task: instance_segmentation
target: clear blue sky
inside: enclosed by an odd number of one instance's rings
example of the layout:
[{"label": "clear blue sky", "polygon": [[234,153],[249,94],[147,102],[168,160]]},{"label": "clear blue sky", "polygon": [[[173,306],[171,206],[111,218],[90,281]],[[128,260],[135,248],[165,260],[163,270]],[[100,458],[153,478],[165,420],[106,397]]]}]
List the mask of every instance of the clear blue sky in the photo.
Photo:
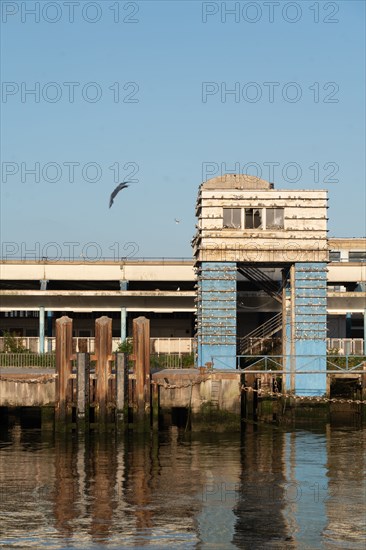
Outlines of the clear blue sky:
[{"label": "clear blue sky", "polygon": [[[1,238],[9,254],[18,247],[22,256],[26,247],[49,256],[86,254],[89,258],[94,255],[191,256],[190,241],[195,232],[194,208],[198,186],[205,177],[235,168],[273,180],[276,188],[329,188],[329,235],[339,237],[365,236],[365,5],[364,1],[316,2],[209,2],[190,1],[80,2],[2,2],[2,124]],[[132,175],[137,181],[120,193],[109,211],[108,198],[116,183]]]}]

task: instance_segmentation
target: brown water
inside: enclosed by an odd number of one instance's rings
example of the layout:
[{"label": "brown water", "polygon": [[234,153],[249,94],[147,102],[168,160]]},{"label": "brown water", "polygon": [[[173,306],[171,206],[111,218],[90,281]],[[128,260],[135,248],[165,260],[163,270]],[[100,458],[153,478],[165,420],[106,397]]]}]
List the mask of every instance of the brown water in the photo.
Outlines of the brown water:
[{"label": "brown water", "polygon": [[181,548],[316,549],[364,549],[366,545],[365,526],[365,455],[366,429],[327,427],[323,429],[292,431],[269,426],[248,426],[242,435],[187,435],[174,428],[153,438],[130,437],[117,440],[113,437],[81,439],[74,436],[62,438],[48,437],[33,429],[24,430],[16,423],[10,430],[0,432],[0,548],[72,549],[99,548]]}]

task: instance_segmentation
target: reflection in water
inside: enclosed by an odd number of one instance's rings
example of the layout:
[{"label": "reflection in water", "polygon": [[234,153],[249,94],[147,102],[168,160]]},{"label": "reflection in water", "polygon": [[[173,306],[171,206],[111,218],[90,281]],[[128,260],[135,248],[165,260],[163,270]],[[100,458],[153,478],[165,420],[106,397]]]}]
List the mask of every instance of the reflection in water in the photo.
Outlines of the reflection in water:
[{"label": "reflection in water", "polygon": [[320,548],[321,535],[325,527],[326,517],[323,497],[327,494],[326,447],[326,433],[312,433],[299,431],[295,433],[286,434],[286,449],[285,453],[286,459],[285,464],[286,476],[293,494],[292,504],[287,511],[289,521],[293,526],[295,536],[300,548],[305,548],[307,544],[311,548]]},{"label": "reflection in water", "polygon": [[354,550],[359,549],[365,550],[366,544],[366,510],[365,506],[366,494],[365,474],[366,470],[366,429],[361,432],[348,429],[334,429],[330,427],[327,436],[327,472],[328,482],[327,491],[322,493],[327,521],[323,536],[327,544],[327,548],[346,548]]},{"label": "reflection in water", "polygon": [[282,431],[268,430],[253,432],[253,426],[248,426],[241,452],[241,469],[239,497],[235,511],[237,518],[233,540],[238,547],[265,548],[295,548],[290,526],[286,520],[284,509],[290,505],[285,474],[285,435]]},{"label": "reflection in water", "polygon": [[364,475],[366,430],[346,429],[328,427],[322,431],[288,431],[269,426],[250,426],[240,435],[211,434],[207,435],[184,434],[176,428],[152,437],[131,436],[117,440],[113,434],[80,438],[76,434],[62,437],[47,436],[36,430],[24,430],[16,423],[7,431],[0,432],[0,548],[106,548],[155,547],[281,549],[346,548],[365,548],[365,482]]}]

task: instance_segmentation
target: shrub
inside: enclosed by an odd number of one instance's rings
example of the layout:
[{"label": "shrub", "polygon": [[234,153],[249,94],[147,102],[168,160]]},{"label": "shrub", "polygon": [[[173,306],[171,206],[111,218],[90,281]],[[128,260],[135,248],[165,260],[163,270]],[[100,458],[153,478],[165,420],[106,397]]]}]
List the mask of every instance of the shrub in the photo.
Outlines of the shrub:
[{"label": "shrub", "polygon": [[4,352],[9,353],[20,353],[29,352],[22,343],[20,338],[15,336],[15,335],[7,331],[4,331],[3,338],[4,336]]}]

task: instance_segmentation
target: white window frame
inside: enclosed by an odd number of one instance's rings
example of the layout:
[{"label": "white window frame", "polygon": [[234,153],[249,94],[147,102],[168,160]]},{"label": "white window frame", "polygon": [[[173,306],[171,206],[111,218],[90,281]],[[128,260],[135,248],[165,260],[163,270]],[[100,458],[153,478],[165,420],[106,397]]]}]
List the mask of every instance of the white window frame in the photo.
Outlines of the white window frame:
[{"label": "white window frame", "polygon": [[[252,231],[280,231],[285,230],[285,207],[238,207],[223,207],[223,229],[237,230]],[[238,227],[229,227],[224,225],[224,210],[241,210],[240,223],[241,225]],[[261,226],[256,228],[252,227],[246,227],[245,223],[246,215],[246,210],[257,210],[261,212]],[[282,210],[282,226],[272,227],[267,228],[267,210]]]},{"label": "white window frame", "polygon": [[[224,229],[241,230],[242,228],[242,208],[232,207],[223,207],[223,227]],[[224,212],[225,210],[229,210],[231,211],[238,210],[240,213],[240,225],[238,226],[229,226],[225,225],[224,218]],[[234,216],[233,214],[232,214],[231,215],[232,220]]]}]

